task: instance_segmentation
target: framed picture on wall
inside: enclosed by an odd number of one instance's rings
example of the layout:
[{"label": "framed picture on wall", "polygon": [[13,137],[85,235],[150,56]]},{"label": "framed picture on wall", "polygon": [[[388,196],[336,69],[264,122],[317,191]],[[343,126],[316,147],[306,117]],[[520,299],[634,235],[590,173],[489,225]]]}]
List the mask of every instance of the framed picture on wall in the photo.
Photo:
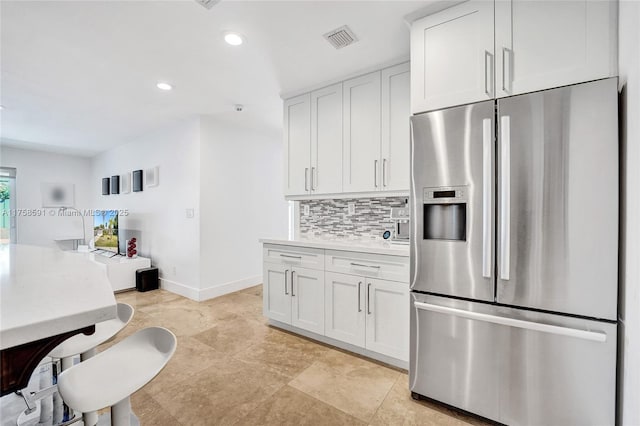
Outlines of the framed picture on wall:
[{"label": "framed picture on wall", "polygon": [[102,195],[110,195],[110,178],[108,177],[102,179]]},{"label": "framed picture on wall", "polygon": [[49,208],[72,207],[74,206],[74,184],[56,183],[42,183],[41,187],[42,203],[42,207]]},{"label": "framed picture on wall", "polygon": [[123,194],[127,194],[131,192],[131,173],[126,173],[120,175],[120,192]]},{"label": "framed picture on wall", "polygon": [[132,191],[135,192],[139,192],[143,191],[143,170],[136,170],[132,172]]},{"label": "framed picture on wall", "polygon": [[111,194],[119,194],[120,192],[120,176],[118,175],[113,175],[115,176],[111,176]]}]

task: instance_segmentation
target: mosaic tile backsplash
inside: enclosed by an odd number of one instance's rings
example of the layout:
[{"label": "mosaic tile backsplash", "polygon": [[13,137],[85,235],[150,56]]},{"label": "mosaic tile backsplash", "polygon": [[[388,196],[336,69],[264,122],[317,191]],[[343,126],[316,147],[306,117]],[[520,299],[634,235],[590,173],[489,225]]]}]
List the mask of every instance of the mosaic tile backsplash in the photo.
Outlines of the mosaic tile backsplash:
[{"label": "mosaic tile backsplash", "polygon": [[[390,218],[390,208],[395,207],[405,207],[406,197],[392,197],[390,198],[368,198],[324,200],[306,200],[300,202],[300,235],[304,238],[319,238],[327,235],[340,238],[360,238],[383,239],[382,235],[384,231],[393,229],[393,223]],[[355,214],[348,215],[348,203],[355,203]],[[310,215],[304,215],[304,205],[309,205]]]}]

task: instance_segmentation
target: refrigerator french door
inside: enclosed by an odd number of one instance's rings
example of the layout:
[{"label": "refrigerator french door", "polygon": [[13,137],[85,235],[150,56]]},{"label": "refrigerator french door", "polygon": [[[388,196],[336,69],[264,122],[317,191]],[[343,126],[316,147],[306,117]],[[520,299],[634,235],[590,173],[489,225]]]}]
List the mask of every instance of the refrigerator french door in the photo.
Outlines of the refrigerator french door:
[{"label": "refrigerator french door", "polygon": [[618,245],[618,172],[617,79],[609,79],[426,113],[412,117],[411,243],[411,332],[410,389],[415,393],[506,424],[611,424],[615,423]]}]

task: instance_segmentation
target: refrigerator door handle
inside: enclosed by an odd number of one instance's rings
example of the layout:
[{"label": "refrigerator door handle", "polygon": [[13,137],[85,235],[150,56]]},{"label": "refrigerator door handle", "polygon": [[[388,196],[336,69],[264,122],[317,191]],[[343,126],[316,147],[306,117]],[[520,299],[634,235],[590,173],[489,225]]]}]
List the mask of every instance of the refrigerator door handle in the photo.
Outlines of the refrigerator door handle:
[{"label": "refrigerator door handle", "polygon": [[501,163],[500,174],[501,183],[500,188],[500,257],[499,261],[500,275],[501,280],[510,280],[510,116],[501,116],[501,123],[500,148],[501,152],[500,159]]},{"label": "refrigerator door handle", "polygon": [[487,278],[491,278],[491,251],[492,229],[491,223],[492,221],[491,214],[493,206],[492,203],[492,118],[483,119],[483,202],[482,211],[483,217],[482,221],[483,225],[482,234],[483,235],[482,267],[483,277]]},{"label": "refrigerator door handle", "polygon": [[434,312],[452,315],[473,320],[488,322],[501,325],[559,335],[598,342],[606,342],[608,336],[604,333],[600,332],[583,330],[528,321],[511,318],[492,315],[426,303],[415,301],[414,304],[415,308]]}]

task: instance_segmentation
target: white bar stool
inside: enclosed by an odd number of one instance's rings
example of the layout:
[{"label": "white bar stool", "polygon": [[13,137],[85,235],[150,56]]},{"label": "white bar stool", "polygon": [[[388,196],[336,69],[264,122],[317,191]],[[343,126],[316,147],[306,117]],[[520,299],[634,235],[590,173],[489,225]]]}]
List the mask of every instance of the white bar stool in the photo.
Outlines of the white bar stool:
[{"label": "white bar stool", "polygon": [[78,334],[66,340],[51,351],[48,356],[62,360],[62,370],[72,367],[73,363],[72,356],[81,355],[81,362],[95,355],[97,346],[110,340],[129,324],[133,317],[134,313],[134,308],[130,305],[123,303],[117,303],[117,318],[95,324],[95,332],[90,335]]},{"label": "white bar stool", "polygon": [[58,389],[63,399],[72,409],[82,412],[92,412],[111,406],[110,424],[114,426],[130,426],[140,424],[131,410],[130,396],[148,383],[162,370],[173,355],[177,346],[177,338],[170,330],[160,327],[150,327],[139,331],[97,355],[61,373],[58,378]]},{"label": "white bar stool", "polygon": [[[130,323],[134,314],[133,306],[123,303],[117,303],[117,315],[115,319],[96,324],[94,333],[90,335],[78,334],[64,341],[50,352],[47,356],[53,358],[53,364],[57,364],[59,359],[62,371],[73,366],[73,356],[80,355],[82,362],[95,355],[97,346],[110,340]],[[36,401],[49,396],[56,391],[54,386],[48,389],[44,388],[37,392],[30,392],[24,391],[22,395],[28,408],[18,419],[18,424],[22,424],[36,408]],[[54,423],[59,423],[63,421],[63,403],[54,395]],[[95,425],[98,418],[97,413],[84,413],[83,418],[85,425]],[[51,408],[47,406],[45,417],[50,415]],[[57,374],[54,373],[53,382],[55,386],[57,379]]]},{"label": "white bar stool", "polygon": [[[63,371],[73,366],[73,357],[79,355],[82,362],[85,361],[95,355],[99,345],[107,342],[114,337],[129,324],[134,315],[134,307],[125,303],[117,303],[117,318],[96,324],[94,333],[90,335],[78,334],[66,340],[51,351],[48,356],[55,359],[60,359],[61,369]],[[97,413],[83,412],[84,425],[91,426],[95,425],[98,420]],[[53,419],[57,422],[68,420],[63,418],[61,413]],[[56,406],[62,411],[62,402],[58,402]]]}]

